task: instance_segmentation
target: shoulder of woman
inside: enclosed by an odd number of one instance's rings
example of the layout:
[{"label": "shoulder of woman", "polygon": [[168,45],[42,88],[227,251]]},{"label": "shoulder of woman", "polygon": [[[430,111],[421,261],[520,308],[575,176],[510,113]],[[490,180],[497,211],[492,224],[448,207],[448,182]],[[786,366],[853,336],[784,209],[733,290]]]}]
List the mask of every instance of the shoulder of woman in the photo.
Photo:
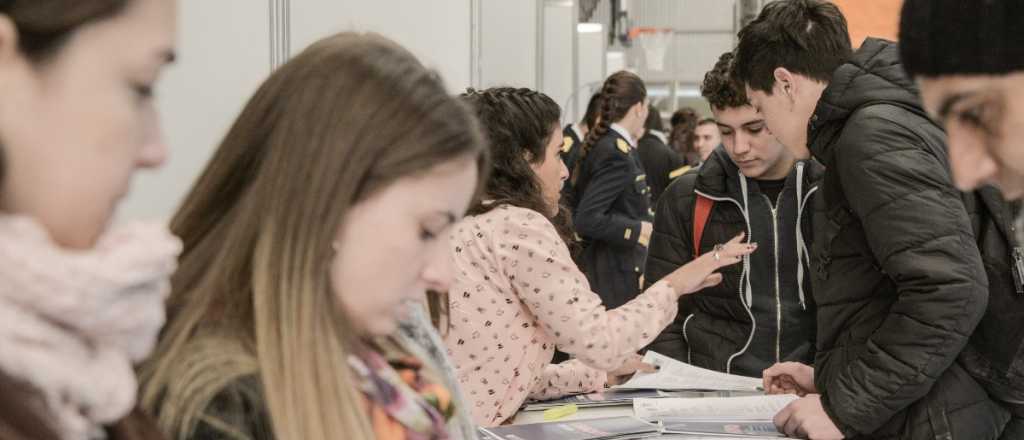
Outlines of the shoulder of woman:
[{"label": "shoulder of woman", "polygon": [[59,435],[50,426],[43,397],[36,389],[0,371],[0,426],[0,440],[59,440]]},{"label": "shoulder of woman", "polygon": [[257,374],[248,374],[233,380],[216,392],[200,416],[198,424],[191,438],[195,440],[216,439],[264,440],[273,439],[270,417],[265,401],[262,386]]},{"label": "shoulder of woman", "polygon": [[558,235],[553,224],[544,214],[528,208],[507,205],[496,211],[501,211],[500,219],[505,225],[518,231],[524,230],[532,230],[545,233],[550,232]]},{"label": "shoulder of woman", "polygon": [[151,417],[144,413],[140,409],[136,408],[122,419],[106,428],[108,440],[163,440],[166,438],[159,429],[156,423]]}]

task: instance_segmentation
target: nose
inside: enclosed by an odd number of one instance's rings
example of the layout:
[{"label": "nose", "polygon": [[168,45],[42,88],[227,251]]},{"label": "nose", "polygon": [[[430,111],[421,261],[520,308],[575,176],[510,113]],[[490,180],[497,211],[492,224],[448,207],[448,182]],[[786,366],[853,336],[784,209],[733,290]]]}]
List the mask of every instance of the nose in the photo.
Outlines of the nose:
[{"label": "nose", "polygon": [[559,174],[560,178],[560,181],[564,183],[568,178],[569,176],[569,171],[566,165],[563,160],[562,162],[560,159],[559,164],[560,170]]},{"label": "nose", "polygon": [[733,154],[737,156],[742,156],[746,154],[750,151],[750,140],[748,136],[741,130],[736,130],[734,136]]},{"label": "nose", "polygon": [[155,111],[151,111],[146,117],[146,121],[143,125],[142,145],[137,158],[136,163],[139,168],[158,168],[166,162],[168,155],[168,148],[164,139],[160,125]]},{"label": "nose", "polygon": [[956,128],[951,128],[949,134],[949,153],[953,178],[957,188],[963,191],[969,191],[993,181],[998,171],[998,166],[996,162],[981,144],[972,136]]},{"label": "nose", "polygon": [[422,279],[428,290],[433,290],[439,292],[447,292],[451,285],[454,274],[454,265],[452,259],[453,257],[449,251],[448,246],[448,241],[445,237],[437,240],[437,241],[426,265],[421,275]]}]

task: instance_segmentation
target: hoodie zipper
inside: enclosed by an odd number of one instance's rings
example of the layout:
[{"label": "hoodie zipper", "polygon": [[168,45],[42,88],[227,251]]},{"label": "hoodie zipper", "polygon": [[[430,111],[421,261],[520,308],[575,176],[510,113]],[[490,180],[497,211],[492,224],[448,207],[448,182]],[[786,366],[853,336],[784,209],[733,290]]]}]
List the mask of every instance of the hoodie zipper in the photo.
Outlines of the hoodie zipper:
[{"label": "hoodie zipper", "polygon": [[[742,349],[738,352],[733,354],[728,360],[726,366],[726,373],[731,374],[731,363],[734,358],[748,350],[753,338],[757,323],[750,304],[748,304],[745,298],[745,284],[744,279],[749,276],[749,256],[745,256],[743,262],[743,268],[739,282],[738,294],[741,301],[751,319],[751,330],[748,336],[748,340]],[[734,199],[727,197],[714,197],[697,190],[693,191],[699,195],[717,202],[730,202],[736,205],[744,214],[746,225],[747,240],[749,241],[752,234],[752,230],[744,206]]]},{"label": "hoodie zipper", "polygon": [[775,347],[776,363],[781,362],[781,333],[782,329],[781,298],[781,288],[779,258],[779,249],[778,208],[779,204],[783,195],[784,190],[778,194],[776,205],[771,205],[771,201],[767,195],[761,194],[769,204],[772,215],[772,220],[774,244],[773,248],[774,252],[775,297],[776,303],[776,342]]}]

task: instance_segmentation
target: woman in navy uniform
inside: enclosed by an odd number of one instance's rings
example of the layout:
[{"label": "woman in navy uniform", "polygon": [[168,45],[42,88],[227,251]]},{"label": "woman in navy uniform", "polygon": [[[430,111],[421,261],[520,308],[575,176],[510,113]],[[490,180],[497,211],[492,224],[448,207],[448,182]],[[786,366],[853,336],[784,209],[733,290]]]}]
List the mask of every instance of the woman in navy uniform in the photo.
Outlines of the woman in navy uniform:
[{"label": "woman in navy uniform", "polygon": [[578,234],[585,240],[580,262],[593,289],[608,308],[615,308],[631,300],[639,293],[640,274],[643,267],[652,228],[653,214],[646,178],[637,150],[637,138],[643,133],[648,111],[646,87],[641,79],[633,73],[621,71],[606,79],[601,91],[601,109],[599,121],[586,137],[571,181],[575,191],[576,209],[574,220]]}]

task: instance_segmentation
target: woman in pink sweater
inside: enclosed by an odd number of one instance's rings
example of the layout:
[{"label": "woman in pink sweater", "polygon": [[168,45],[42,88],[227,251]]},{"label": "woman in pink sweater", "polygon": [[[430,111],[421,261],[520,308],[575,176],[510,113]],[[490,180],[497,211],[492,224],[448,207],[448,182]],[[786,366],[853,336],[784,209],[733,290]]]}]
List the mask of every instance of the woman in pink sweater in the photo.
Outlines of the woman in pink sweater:
[{"label": "woman in pink sweater", "polygon": [[[528,89],[498,88],[464,93],[463,99],[472,105],[488,134],[493,158],[491,173],[481,202],[470,208],[470,215],[452,229],[451,245],[456,278],[449,292],[450,327],[445,340],[476,422],[485,426],[499,425],[514,414],[527,398],[544,399],[575,393],[596,391],[636,369],[637,353],[676,317],[678,297],[719,283],[722,277],[714,272],[722,266],[738,263],[757,246],[741,243],[741,236],[672,273],[627,304],[607,311],[572,259],[567,244],[571,229],[559,214],[559,193],[568,173],[560,157],[562,141],[559,131],[560,108],[548,96]],[[560,364],[550,364],[555,347],[576,357]]]}]

